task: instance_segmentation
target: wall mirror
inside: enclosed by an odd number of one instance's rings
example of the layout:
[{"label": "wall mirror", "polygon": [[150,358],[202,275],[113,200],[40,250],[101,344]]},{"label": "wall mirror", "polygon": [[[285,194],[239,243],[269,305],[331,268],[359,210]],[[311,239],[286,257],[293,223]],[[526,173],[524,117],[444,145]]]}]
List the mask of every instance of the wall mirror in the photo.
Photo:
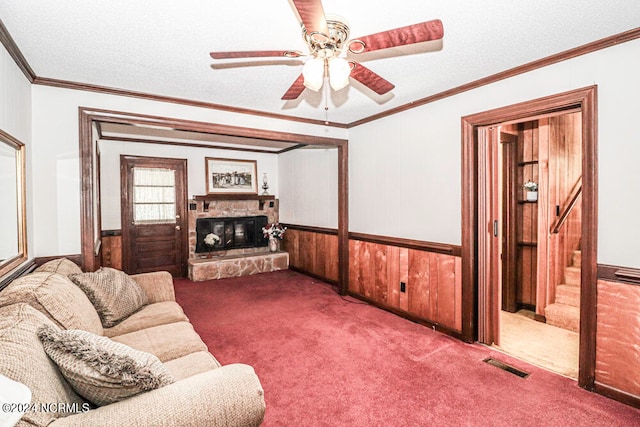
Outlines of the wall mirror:
[{"label": "wall mirror", "polygon": [[13,270],[27,259],[26,224],[25,191],[25,145],[0,129],[0,257],[0,278]]}]

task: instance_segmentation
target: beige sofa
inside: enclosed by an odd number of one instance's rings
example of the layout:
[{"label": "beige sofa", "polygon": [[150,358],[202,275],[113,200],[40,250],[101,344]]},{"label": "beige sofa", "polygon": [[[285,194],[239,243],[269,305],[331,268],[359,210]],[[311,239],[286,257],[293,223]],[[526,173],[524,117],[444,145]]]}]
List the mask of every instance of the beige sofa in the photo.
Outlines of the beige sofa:
[{"label": "beige sofa", "polygon": [[[15,280],[0,292],[0,374],[26,385],[32,390],[31,407],[18,422],[18,426],[251,426],[261,424],[265,410],[262,386],[252,367],[241,364],[221,366],[195,331],[181,308],[176,302],[171,275],[165,272],[151,273],[132,276],[146,294],[150,303],[111,328],[104,328],[96,311],[87,296],[67,276],[82,271],[67,259],[58,259],[45,264],[29,274]],[[89,404],[73,390],[54,362],[48,357],[37,334],[38,329],[47,324],[52,324],[63,330],[81,330],[108,337],[114,341],[157,356],[176,381],[168,385],[135,395],[124,400],[98,407]]]}]

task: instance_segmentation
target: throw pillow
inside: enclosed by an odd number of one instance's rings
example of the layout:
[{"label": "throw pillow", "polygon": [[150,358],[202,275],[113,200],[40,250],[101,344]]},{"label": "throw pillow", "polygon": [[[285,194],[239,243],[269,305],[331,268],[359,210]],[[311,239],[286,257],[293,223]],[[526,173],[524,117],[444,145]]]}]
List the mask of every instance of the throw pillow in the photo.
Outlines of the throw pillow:
[{"label": "throw pillow", "polygon": [[63,257],[63,258],[54,259],[47,262],[38,267],[33,271],[38,272],[48,272],[61,274],[67,277],[72,274],[82,273],[82,271],[78,265],[68,259]]},{"label": "throw pillow", "polygon": [[75,274],[69,276],[74,283],[81,288],[96,308],[104,327],[112,327],[138,310],[148,303],[148,299],[144,290],[127,274],[119,270],[104,267],[94,272]]},{"label": "throw pillow", "polygon": [[79,330],[60,330],[52,325],[42,325],[38,331],[38,335],[48,356],[58,367],[61,373],[78,394],[96,405],[100,406],[119,401],[142,392],[159,388],[175,381],[157,357],[149,353],[139,351],[105,337]]}]

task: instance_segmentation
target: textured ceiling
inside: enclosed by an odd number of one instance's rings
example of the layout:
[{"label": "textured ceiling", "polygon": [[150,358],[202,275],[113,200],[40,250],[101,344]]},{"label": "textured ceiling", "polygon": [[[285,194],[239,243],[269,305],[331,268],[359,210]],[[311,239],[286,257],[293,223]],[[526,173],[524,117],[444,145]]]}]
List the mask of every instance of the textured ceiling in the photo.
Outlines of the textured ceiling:
[{"label": "textured ceiling", "polygon": [[28,0],[1,0],[0,18],[36,75],[41,78],[56,79],[313,119],[349,123],[526,63],[638,27],[640,20],[640,0],[540,0],[536,1],[492,0],[405,0],[398,2],[371,0],[323,0],[324,12],[340,14],[349,21],[352,38],[433,19],[442,19],[445,34],[442,42],[430,42],[358,56],[358,60],[397,86],[388,94],[381,97],[356,82],[338,92],[312,92],[306,89],[296,101],[281,101],[281,97],[301,72],[303,60],[279,59],[247,61],[213,61],[209,51],[246,50],[307,50],[294,11],[287,0],[206,1],[74,0],[44,1]]}]

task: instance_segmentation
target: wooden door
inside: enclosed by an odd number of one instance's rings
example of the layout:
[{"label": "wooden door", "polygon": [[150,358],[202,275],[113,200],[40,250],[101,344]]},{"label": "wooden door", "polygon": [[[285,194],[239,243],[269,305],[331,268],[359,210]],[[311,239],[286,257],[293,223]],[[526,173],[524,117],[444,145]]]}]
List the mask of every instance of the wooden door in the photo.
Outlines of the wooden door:
[{"label": "wooden door", "polygon": [[478,210],[478,318],[478,341],[489,345],[494,344],[499,345],[499,336],[500,290],[502,275],[502,240],[503,230],[501,224],[502,195],[500,191],[502,187],[502,153],[499,146],[499,127],[489,126],[478,128],[478,158],[482,164],[478,169],[478,199],[486,202],[482,209]]},{"label": "wooden door", "polygon": [[175,276],[184,276],[186,272],[186,262],[188,255],[188,230],[186,216],[187,191],[186,160],[127,156],[123,155],[120,159],[121,169],[121,203],[123,270],[130,274],[134,274],[155,271],[168,271]]}]

